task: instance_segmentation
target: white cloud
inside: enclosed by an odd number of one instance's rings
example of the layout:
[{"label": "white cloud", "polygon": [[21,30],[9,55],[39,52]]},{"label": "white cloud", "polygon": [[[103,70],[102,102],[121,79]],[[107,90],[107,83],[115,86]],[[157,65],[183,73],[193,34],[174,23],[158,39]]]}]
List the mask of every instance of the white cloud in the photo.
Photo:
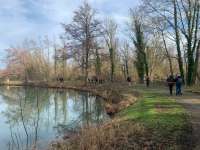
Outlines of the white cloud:
[{"label": "white cloud", "polygon": [[[63,32],[60,23],[63,22],[68,23],[71,21],[74,10],[85,0],[0,0],[0,55],[2,52],[2,50],[7,48],[11,45],[16,45],[22,42],[26,38],[36,38],[40,36],[44,36],[47,35],[51,37],[62,32]],[[129,7],[134,6],[135,0],[122,0],[124,1],[118,0],[88,0],[91,5],[98,10],[100,16],[110,16],[114,17],[119,24],[123,24],[127,20]]]},{"label": "white cloud", "polygon": [[[46,34],[47,33],[51,34],[61,30],[60,25],[61,22],[70,22],[74,10],[80,5],[83,0],[0,0],[0,31],[1,35],[1,39],[5,37],[13,40],[10,41],[17,41],[24,38],[25,36],[29,37],[31,35],[42,34],[42,33]],[[97,9],[101,16],[113,16],[120,23],[126,20],[128,15],[128,10],[130,5],[124,2],[126,1],[130,3],[130,0],[120,1],[116,2],[116,0],[87,0]]]}]

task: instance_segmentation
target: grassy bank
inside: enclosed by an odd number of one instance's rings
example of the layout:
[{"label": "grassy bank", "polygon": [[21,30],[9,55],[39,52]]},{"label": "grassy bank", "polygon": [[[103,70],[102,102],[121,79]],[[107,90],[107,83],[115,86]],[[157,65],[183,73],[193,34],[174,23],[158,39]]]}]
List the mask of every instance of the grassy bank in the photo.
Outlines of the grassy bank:
[{"label": "grassy bank", "polygon": [[190,123],[189,118],[184,109],[171,98],[167,97],[166,93],[159,89],[153,89],[155,88],[148,89],[142,86],[138,86],[130,87],[123,85],[115,85],[119,91],[125,95],[131,96],[136,89],[143,96],[139,98],[135,104],[128,107],[120,111],[110,123],[105,124],[100,127],[91,127],[84,129],[77,135],[67,140],[64,140],[53,145],[50,149],[71,149],[104,150],[111,149],[109,150],[124,149],[189,149],[191,146],[191,132],[192,132]]},{"label": "grassy bank", "polygon": [[183,149],[182,145],[183,146],[186,146],[190,144],[190,140],[191,140],[189,136],[191,133],[191,128],[188,115],[186,113],[184,109],[174,100],[165,96],[161,96],[159,93],[155,92],[143,92],[143,98],[136,103],[137,104],[131,106],[119,113],[120,118],[142,124],[144,128],[151,132],[151,140],[162,145],[163,147],[170,148]]}]

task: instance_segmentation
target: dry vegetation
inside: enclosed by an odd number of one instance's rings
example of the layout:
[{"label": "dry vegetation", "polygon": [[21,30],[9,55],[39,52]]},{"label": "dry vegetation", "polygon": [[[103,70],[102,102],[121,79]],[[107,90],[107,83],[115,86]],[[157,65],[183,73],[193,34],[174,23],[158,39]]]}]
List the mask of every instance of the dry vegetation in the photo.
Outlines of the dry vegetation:
[{"label": "dry vegetation", "polygon": [[[143,94],[134,105],[132,105],[122,110],[118,113],[115,116],[111,121],[105,124],[101,125],[97,127],[88,127],[84,128],[77,134],[69,136],[64,137],[63,140],[53,142],[50,146],[49,150],[108,150],[137,149],[135,150],[146,149],[188,149],[191,145],[191,128],[189,120],[187,115],[184,109],[173,100],[168,98],[164,96],[159,92],[145,89],[145,87],[139,87],[135,87],[139,92],[141,89],[146,92],[141,93]],[[133,89],[126,86],[120,85],[118,90],[127,94],[124,95],[130,94],[129,97],[133,91]],[[120,89],[124,88],[122,91]]]},{"label": "dry vegetation", "polygon": [[106,150],[111,149],[109,150],[124,149],[136,149],[134,148],[140,149],[145,147],[148,145],[148,141],[145,145],[144,136],[144,135],[148,135],[144,132],[146,132],[142,126],[138,124],[134,124],[129,122],[113,121],[113,122],[106,125],[99,127],[101,128],[96,128],[84,129],[77,135],[68,140],[54,144],[52,144],[52,150],[56,150],[58,149],[62,150],[66,149],[73,150],[77,149],[84,150]]}]

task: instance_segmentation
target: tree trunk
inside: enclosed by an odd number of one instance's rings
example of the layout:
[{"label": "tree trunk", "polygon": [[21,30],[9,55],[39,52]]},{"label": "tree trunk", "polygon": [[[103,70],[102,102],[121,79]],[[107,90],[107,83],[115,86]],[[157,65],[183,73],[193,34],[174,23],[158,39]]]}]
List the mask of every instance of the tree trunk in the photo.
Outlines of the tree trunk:
[{"label": "tree trunk", "polygon": [[193,53],[191,47],[192,43],[191,45],[191,40],[188,40],[188,52],[187,50],[188,54],[187,53],[188,60],[188,64],[187,79],[187,85],[190,86],[193,84],[193,80],[194,66],[194,62]]},{"label": "tree trunk", "polygon": [[101,74],[101,62],[99,54],[98,49],[96,49],[96,75],[98,78]]},{"label": "tree trunk", "polygon": [[180,37],[178,27],[178,20],[177,11],[176,0],[173,0],[174,6],[174,19],[175,29],[174,27],[176,38],[176,44],[178,56],[178,60],[179,68],[180,73],[184,83],[184,75],[183,62],[181,53],[180,44]]},{"label": "tree trunk", "polygon": [[126,58],[125,63],[126,68],[125,66],[126,69],[126,74],[128,78],[129,75],[129,69],[128,64],[128,60]]},{"label": "tree trunk", "polygon": [[127,79],[125,67],[124,65],[121,66],[122,72],[124,76],[125,82]]},{"label": "tree trunk", "polygon": [[163,30],[162,32],[162,36],[163,40],[166,53],[167,58],[169,62],[170,74],[173,75],[173,67],[172,64],[173,66],[172,62],[171,57],[168,50],[167,45],[165,40]]},{"label": "tree trunk", "polygon": [[54,59],[54,70],[55,76],[57,79],[57,50],[55,46],[54,51],[54,56],[55,54]]},{"label": "tree trunk", "polygon": [[198,70],[199,63],[200,51],[200,41],[199,39],[198,44],[196,52],[196,55],[194,67],[193,79],[193,83],[195,83],[197,78]]},{"label": "tree trunk", "polygon": [[[146,55],[146,54],[145,50],[143,56],[144,54],[144,60],[145,70],[146,76],[149,76],[149,67]],[[148,51],[148,48],[147,49]]]},{"label": "tree trunk", "polygon": [[111,82],[115,81],[114,80],[115,64],[115,60],[114,56],[115,54],[114,53],[114,49],[112,48],[109,49],[110,53],[110,57],[111,69]]},{"label": "tree trunk", "polygon": [[85,85],[87,85],[88,75],[88,63],[89,55],[89,51],[90,50],[86,49],[86,56],[85,69]]}]

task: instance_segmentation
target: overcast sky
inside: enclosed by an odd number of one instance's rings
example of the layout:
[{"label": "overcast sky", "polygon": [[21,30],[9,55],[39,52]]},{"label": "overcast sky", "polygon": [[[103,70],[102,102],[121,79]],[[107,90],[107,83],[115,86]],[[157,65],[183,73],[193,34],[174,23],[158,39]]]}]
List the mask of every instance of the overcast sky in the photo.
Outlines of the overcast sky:
[{"label": "overcast sky", "polygon": [[[23,42],[24,39],[27,38],[36,39],[40,37],[48,36],[51,38],[57,36],[63,32],[63,30],[59,23],[69,23],[72,18],[74,10],[82,4],[83,0],[0,0],[0,60],[5,56],[4,50],[11,45],[17,45]],[[117,22],[121,24],[125,23],[129,14],[129,9],[134,7],[139,4],[139,0],[87,0],[98,12],[99,16],[103,16],[113,17]],[[3,66],[1,62],[1,67]]]}]

